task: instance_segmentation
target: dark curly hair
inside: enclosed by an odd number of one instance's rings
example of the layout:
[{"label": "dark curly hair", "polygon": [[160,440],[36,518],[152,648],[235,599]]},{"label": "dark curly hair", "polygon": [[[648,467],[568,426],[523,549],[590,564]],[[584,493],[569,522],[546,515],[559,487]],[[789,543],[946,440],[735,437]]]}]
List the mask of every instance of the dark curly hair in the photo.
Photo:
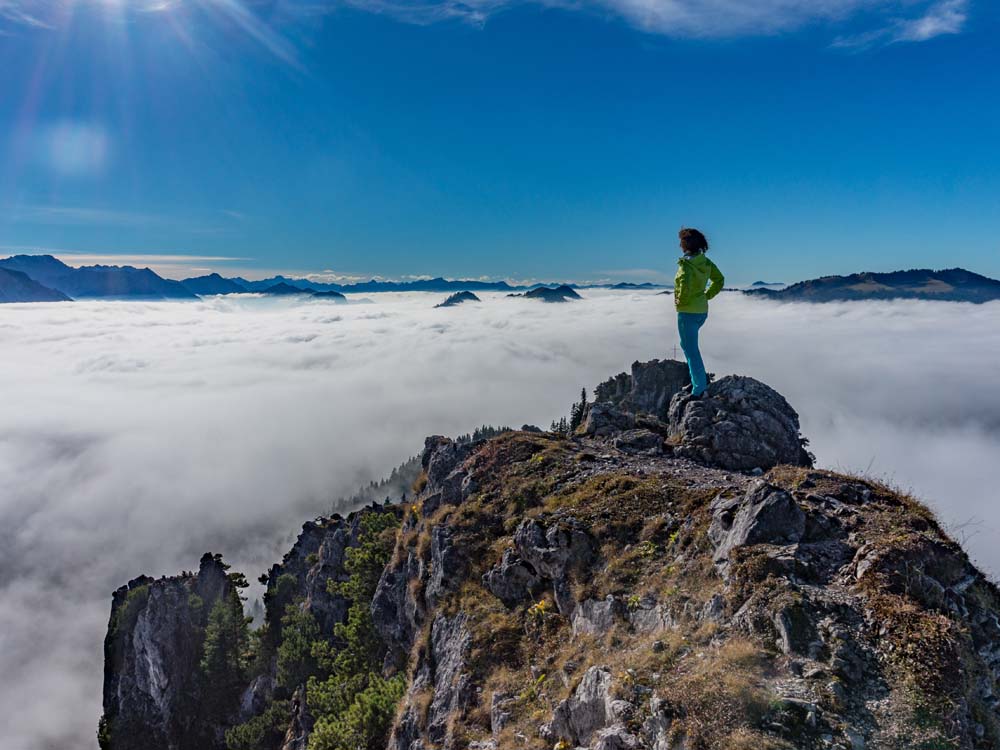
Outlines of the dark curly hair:
[{"label": "dark curly hair", "polygon": [[706,252],[709,248],[708,240],[702,232],[693,228],[682,228],[678,234],[681,246],[687,254],[696,254]]}]

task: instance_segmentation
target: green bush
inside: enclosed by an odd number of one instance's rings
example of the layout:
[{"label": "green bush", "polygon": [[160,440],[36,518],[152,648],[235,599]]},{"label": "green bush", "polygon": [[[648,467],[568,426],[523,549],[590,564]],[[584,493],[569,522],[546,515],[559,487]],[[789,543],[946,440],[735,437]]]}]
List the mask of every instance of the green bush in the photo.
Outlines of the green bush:
[{"label": "green bush", "polygon": [[297,602],[287,605],[285,614],[282,618],[282,639],[277,651],[277,680],[279,685],[290,691],[307,681],[309,677],[317,674],[317,662],[313,654],[313,647],[320,635],[320,628],[315,618],[310,612],[302,610]]},{"label": "green bush", "polygon": [[116,635],[120,632],[131,632],[139,615],[146,605],[148,601],[150,590],[149,583],[132,589],[128,593],[124,602],[114,613],[112,630]]},{"label": "green bush", "polygon": [[353,695],[349,703],[340,711],[319,717],[309,742],[309,750],[382,750],[385,746],[386,735],[399,701],[405,691],[405,681],[403,675],[397,675],[387,680],[374,672],[366,675],[367,687]]},{"label": "green bush", "polygon": [[283,739],[288,725],[291,712],[291,705],[289,701],[273,701],[264,712],[244,723],[236,726],[227,731],[225,737],[228,750],[271,750],[280,746]]},{"label": "green bush", "polygon": [[102,716],[99,721],[98,729],[97,733],[99,750],[111,750],[112,744],[110,723],[106,717]]},{"label": "green bush", "polygon": [[381,675],[381,665],[386,649],[372,623],[370,604],[382,571],[390,558],[395,535],[388,531],[399,525],[393,514],[368,514],[362,517],[359,545],[346,551],[344,566],[349,578],[341,583],[329,581],[329,591],[351,600],[346,621],[335,625],[333,645],[317,641],[313,652],[320,668],[328,677],[310,679],[308,691],[310,704],[317,721],[309,743],[310,750],[379,750],[384,747],[396,706],[404,691],[404,679],[400,675],[386,681]]}]

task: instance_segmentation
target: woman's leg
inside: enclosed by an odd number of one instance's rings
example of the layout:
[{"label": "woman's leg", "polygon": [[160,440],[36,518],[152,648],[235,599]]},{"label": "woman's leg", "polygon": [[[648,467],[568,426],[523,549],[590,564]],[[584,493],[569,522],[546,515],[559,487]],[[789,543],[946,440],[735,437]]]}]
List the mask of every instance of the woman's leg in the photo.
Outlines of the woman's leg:
[{"label": "woman's leg", "polygon": [[707,314],[689,313],[678,313],[678,328],[681,346],[688,364],[692,383],[692,396],[699,396],[704,392],[707,386],[707,377],[702,357],[699,348],[699,329],[707,319]]}]

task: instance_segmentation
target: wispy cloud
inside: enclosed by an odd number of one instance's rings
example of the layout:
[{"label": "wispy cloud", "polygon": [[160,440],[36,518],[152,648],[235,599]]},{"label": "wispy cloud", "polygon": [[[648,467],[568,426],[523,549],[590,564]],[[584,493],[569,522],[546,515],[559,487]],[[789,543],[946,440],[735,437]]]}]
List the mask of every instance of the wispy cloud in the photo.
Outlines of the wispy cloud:
[{"label": "wispy cloud", "polygon": [[[253,260],[251,258],[186,254],[126,253],[105,253],[59,252],[53,254],[68,265],[77,266],[100,264],[109,265],[129,265],[137,267],[147,267],[164,277],[178,280],[208,274],[222,266]],[[233,271],[222,271],[226,275],[230,275]]]},{"label": "wispy cloud", "polygon": [[36,14],[35,8],[40,7],[41,3],[33,2],[22,2],[18,0],[0,0],[0,20],[19,25],[37,28],[52,28],[52,25]]},{"label": "wispy cloud", "polygon": [[863,49],[874,46],[904,42],[923,42],[944,35],[954,35],[962,32],[968,20],[969,12],[969,0],[942,0],[924,8],[922,14],[911,17],[898,17],[891,19],[884,26],[859,33],[841,36],[836,39],[832,46],[847,49]]},{"label": "wispy cloud", "polygon": [[961,32],[967,20],[968,14],[968,0],[946,0],[932,6],[923,16],[913,19],[901,20],[895,30],[894,41],[924,41],[941,35],[956,34]]},{"label": "wispy cloud", "polygon": [[73,225],[140,226],[146,226],[162,223],[161,217],[151,214],[110,209],[76,206],[42,205],[29,205],[15,208],[8,212],[5,217],[10,222],[19,223]]},{"label": "wispy cloud", "polygon": [[[718,38],[779,35],[822,25],[839,34],[832,45],[838,47],[859,47],[903,41],[925,41],[941,35],[959,33],[966,23],[970,0],[716,0],[289,0],[265,21],[251,5],[237,0],[193,0],[200,8],[231,27],[236,27],[279,59],[294,67],[301,67],[295,46],[283,32],[280,26],[323,15],[346,7],[390,17],[402,22],[423,25],[455,20],[481,26],[496,14],[518,6],[533,5],[620,18],[628,24],[650,33],[675,37]],[[0,18],[41,26],[49,25],[41,11],[49,0],[0,0]],[[176,0],[150,0],[128,4],[131,11],[147,13],[169,13],[184,6]],[[90,0],[92,8],[102,8],[102,3]]]},{"label": "wispy cloud", "polygon": [[945,33],[956,33],[962,29],[967,16],[967,0],[758,0],[751,2],[734,2],[730,0],[518,0],[420,0],[412,3],[396,0],[343,0],[343,5],[392,17],[408,23],[426,24],[455,19],[481,25],[491,16],[515,6],[531,4],[618,16],[635,27],[653,33],[677,37],[717,38],[774,35],[796,31],[819,24],[868,26],[852,32],[854,36],[894,41],[923,41]]},{"label": "wispy cloud", "polygon": [[184,232],[194,235],[223,234],[234,231],[233,216],[228,222],[217,214],[209,218],[216,220],[203,222],[194,217],[183,217],[113,208],[73,205],[28,204],[10,206],[0,212],[0,224],[21,224],[43,226],[84,226],[130,228],[147,228],[168,227],[172,230]]},{"label": "wispy cloud", "polygon": [[236,275],[236,270],[230,264],[252,261],[252,258],[246,257],[190,254],[186,253],[98,252],[91,252],[59,248],[13,245],[0,245],[0,258],[10,255],[21,254],[45,254],[52,255],[68,265],[75,267],[90,265],[125,265],[150,268],[165,278],[180,279],[207,274],[222,267],[225,275]]},{"label": "wispy cloud", "polygon": [[[165,15],[177,11],[179,24],[186,4],[196,8],[228,30],[236,29],[292,68],[301,68],[297,50],[293,44],[253,9],[253,4],[239,0],[191,0],[183,3],[179,0],[130,0],[126,2],[109,2],[105,0],[77,0],[73,2],[61,2],[57,0],[0,0],[0,31],[4,25],[11,26],[57,29],[71,21],[74,13],[110,14],[120,18],[132,13],[133,17]],[[67,12],[70,7],[73,13]]]},{"label": "wispy cloud", "polygon": [[243,257],[173,254],[126,254],[61,252],[57,255],[65,264],[76,266],[94,264],[134,265],[163,264],[170,263],[174,264],[215,263],[227,263],[251,260]]}]

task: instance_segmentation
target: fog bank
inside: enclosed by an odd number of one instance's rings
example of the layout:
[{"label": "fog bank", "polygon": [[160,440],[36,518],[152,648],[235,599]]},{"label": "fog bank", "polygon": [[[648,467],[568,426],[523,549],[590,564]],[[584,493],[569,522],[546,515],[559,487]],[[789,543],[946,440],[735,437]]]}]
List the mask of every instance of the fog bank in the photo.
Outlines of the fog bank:
[{"label": "fog bank", "polygon": [[[189,303],[88,302],[0,306],[0,393],[0,674],[0,715],[4,750],[95,749],[102,674],[102,641],[113,589],[140,573],[158,576],[195,568],[202,551],[219,552],[253,579],[285,551],[304,520],[328,511],[333,501],[419,451],[424,435],[466,433],[481,423],[548,426],[587,388],[639,360],[672,355],[677,339],[669,295],[586,290],[584,301],[557,306],[483,293],[483,303],[433,310],[444,294],[380,294],[370,306],[244,296]],[[1000,367],[1000,306],[907,301],[816,305],[783,304],[725,293],[716,300],[702,338],[709,371],[753,375],[781,391],[796,408],[821,466],[883,475],[926,499],[948,524],[965,526],[970,554],[991,571],[1000,570],[993,465],[1000,453],[1000,405],[994,382]]]}]

